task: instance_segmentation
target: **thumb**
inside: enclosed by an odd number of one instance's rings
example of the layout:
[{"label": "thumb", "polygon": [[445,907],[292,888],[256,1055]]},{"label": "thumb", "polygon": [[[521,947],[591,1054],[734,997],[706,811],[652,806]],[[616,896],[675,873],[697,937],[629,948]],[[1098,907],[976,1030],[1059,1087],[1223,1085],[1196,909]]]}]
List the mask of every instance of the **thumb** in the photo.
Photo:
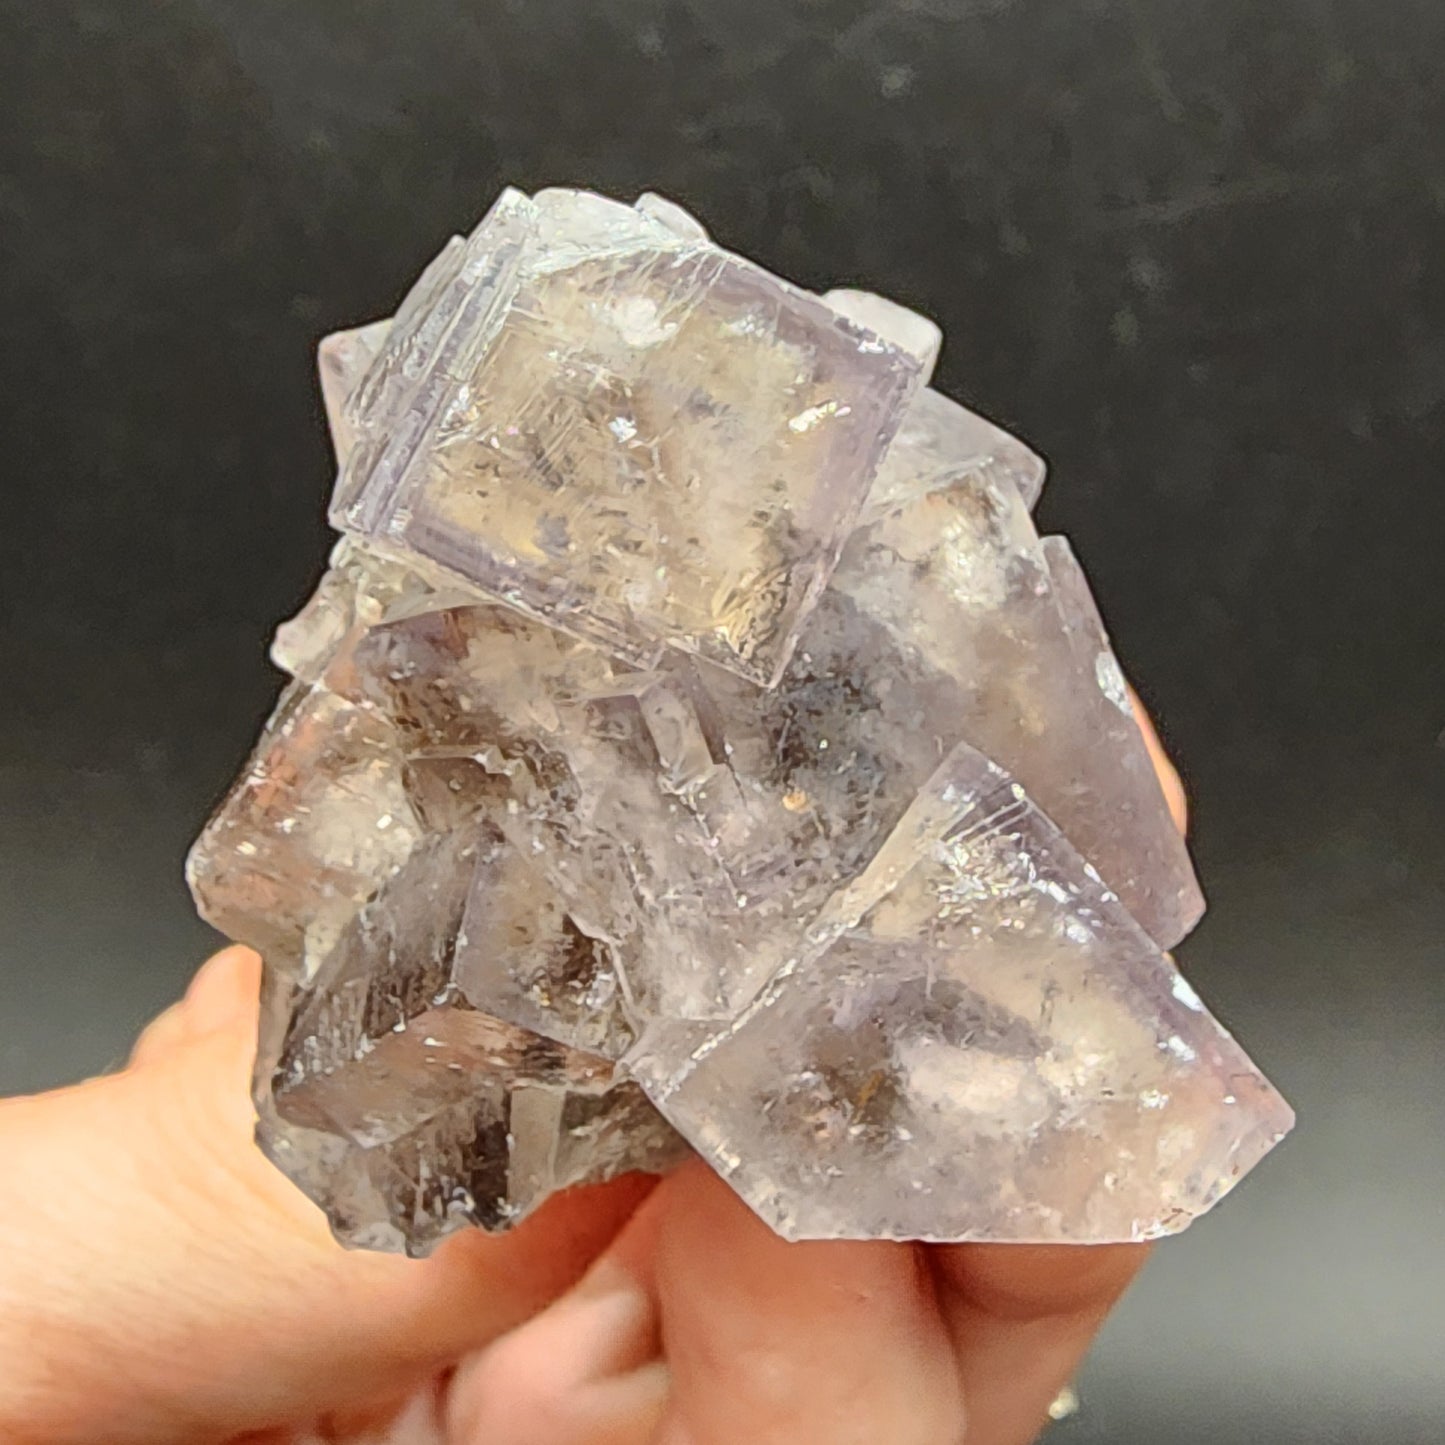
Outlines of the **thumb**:
[{"label": "thumb", "polygon": [[426,1262],[344,1251],[334,1242],[323,1217],[255,1149],[248,1087],[256,1025],[260,961],[246,949],[228,949],[206,965],[184,1002],[148,1029],[126,1071],[55,1093],[0,1102],[0,1337],[0,1438],[16,1442],[204,1440],[292,1424],[372,1400],[395,1397],[537,1311],[577,1279],[622,1223],[648,1186],[638,1179],[562,1196],[509,1236],[459,1236]]}]

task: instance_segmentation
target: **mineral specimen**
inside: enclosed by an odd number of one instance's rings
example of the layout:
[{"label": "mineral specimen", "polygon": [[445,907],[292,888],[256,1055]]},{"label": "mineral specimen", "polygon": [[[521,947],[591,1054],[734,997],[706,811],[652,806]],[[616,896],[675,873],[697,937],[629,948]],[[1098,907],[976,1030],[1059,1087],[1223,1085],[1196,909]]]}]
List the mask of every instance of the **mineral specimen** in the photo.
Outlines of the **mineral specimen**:
[{"label": "mineral specimen", "polygon": [[1168,1234],[1210,1206],[1290,1127],[1290,1112],[1165,957],[1204,907],[1083,574],[1063,538],[1038,538],[1029,514],[1044,468],[1027,447],[925,385],[941,338],[932,322],[866,292],[808,295],[716,247],[686,211],[653,195],[629,207],[581,192],[505,193],[470,239],[450,242],[394,318],[322,342],[321,382],[341,471],[332,515],[345,533],[312,600],[278,632],[272,656],[293,678],[245,773],[196,842],[188,876],[205,917],[265,954],[267,984],[255,1084],[260,1143],[353,1244],[421,1253],[461,1225],[505,1228],[560,1188],[701,1154],[785,1236],[1093,1242]]}]

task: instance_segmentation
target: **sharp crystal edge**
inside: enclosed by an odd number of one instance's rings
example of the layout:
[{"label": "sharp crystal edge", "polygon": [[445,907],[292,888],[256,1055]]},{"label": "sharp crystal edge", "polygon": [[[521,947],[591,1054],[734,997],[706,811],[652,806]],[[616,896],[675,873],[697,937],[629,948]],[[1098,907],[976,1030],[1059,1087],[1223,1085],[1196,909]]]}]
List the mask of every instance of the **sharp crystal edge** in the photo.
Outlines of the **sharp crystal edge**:
[{"label": "sharp crystal edge", "polygon": [[1174,1233],[1220,1198],[1292,1125],[1290,1111],[1168,959],[1204,908],[1083,572],[1063,538],[1039,538],[1030,515],[1045,467],[1018,439],[927,386],[942,336],[931,320],[856,289],[813,296],[718,248],[686,210],[653,194],[631,207],[579,191],[505,192],[472,235],[449,242],[390,319],[325,338],[318,364],[340,471],[331,515],[343,533],[313,599],[276,633],[272,657],[292,677],[244,772],[192,848],[187,874],[203,916],[267,962],[255,1088],[260,1146],[326,1213],[344,1243],[423,1255],[458,1227],[508,1228],[557,1190],[702,1155],[777,1232],[791,1238],[1110,1242]]}]

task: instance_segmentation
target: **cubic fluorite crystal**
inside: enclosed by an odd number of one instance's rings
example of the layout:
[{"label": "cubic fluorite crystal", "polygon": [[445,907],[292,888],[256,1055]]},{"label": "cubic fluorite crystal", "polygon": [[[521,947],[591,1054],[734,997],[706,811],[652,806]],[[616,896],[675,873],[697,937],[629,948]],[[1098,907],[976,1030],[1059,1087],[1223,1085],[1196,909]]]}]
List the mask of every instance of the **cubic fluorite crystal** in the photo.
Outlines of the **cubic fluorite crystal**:
[{"label": "cubic fluorite crystal", "polygon": [[630,207],[581,192],[505,193],[469,239],[450,242],[392,319],[322,342],[321,380],[341,472],[332,516],[345,533],[314,596],[272,649],[292,681],[245,772],[193,848],[188,875],[204,916],[265,954],[266,991],[255,1085],[261,1147],[324,1209],[344,1242],[421,1253],[464,1224],[504,1229],[558,1189],[701,1154],[784,1236],[1095,1242],[1165,1235],[1208,1208],[1289,1129],[1290,1112],[1166,957],[1204,907],[1083,573],[1063,538],[1038,538],[1029,513],[1044,467],[1019,441],[925,385],[941,340],[934,323],[866,292],[808,295],[715,246],[686,211],[653,195]]}]

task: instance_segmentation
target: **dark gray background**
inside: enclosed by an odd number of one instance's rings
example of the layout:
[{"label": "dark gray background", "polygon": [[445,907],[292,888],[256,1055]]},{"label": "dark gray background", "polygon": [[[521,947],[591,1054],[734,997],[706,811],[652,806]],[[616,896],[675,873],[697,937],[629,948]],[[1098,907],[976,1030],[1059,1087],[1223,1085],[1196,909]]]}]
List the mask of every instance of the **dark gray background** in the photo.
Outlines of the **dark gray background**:
[{"label": "dark gray background", "polygon": [[0,1091],[47,1086],[107,1065],[213,942],[193,917],[179,876],[184,848],[241,759],[278,683],[263,656],[269,628],[297,605],[323,564],[328,457],[310,365],[319,334],[382,313],[448,233],[471,223],[502,184],[583,183],[626,196],[652,186],[693,205],[724,242],[809,285],[872,285],[940,318],[948,333],[941,385],[1029,437],[1054,463],[1041,520],[1076,539],[1128,664],[1181,759],[1196,800],[1197,857],[1214,908],[1182,961],[1301,1111],[1300,1132],[1214,1217],[1163,1252],[1109,1333],[1086,1380],[1086,1413],[1063,1437],[1124,1445],[1437,1444],[1445,1434],[1445,1145],[1442,993],[1445,838],[1445,497],[1445,7],[1436,0],[160,0],[0,0]]}]

